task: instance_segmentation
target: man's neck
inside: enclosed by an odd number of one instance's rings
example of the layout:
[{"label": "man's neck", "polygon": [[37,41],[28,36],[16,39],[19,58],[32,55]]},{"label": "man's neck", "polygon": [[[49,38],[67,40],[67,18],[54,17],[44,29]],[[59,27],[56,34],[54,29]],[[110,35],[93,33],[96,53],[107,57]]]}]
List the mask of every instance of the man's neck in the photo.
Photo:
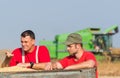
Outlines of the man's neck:
[{"label": "man's neck", "polygon": [[80,50],[75,54],[75,58],[78,60],[82,57],[84,50]]},{"label": "man's neck", "polygon": [[31,49],[26,52],[29,53],[30,53],[34,51],[35,47],[35,45],[34,47],[33,45]]}]

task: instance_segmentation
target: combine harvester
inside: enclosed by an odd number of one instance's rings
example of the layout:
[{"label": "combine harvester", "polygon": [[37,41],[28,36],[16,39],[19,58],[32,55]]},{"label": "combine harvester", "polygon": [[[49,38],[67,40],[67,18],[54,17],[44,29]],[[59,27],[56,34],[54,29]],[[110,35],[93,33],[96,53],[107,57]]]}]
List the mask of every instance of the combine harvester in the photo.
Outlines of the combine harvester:
[{"label": "combine harvester", "polygon": [[[116,34],[117,32],[118,34],[118,26],[115,25],[110,27],[104,31],[100,31],[102,30],[99,28],[88,28],[77,31],[75,32],[81,35],[82,37],[83,43],[83,47],[88,51],[90,51],[94,53],[95,54],[105,54],[105,57],[107,54],[107,56],[109,55],[111,51],[109,50],[112,46],[113,48],[112,43],[112,36]],[[55,58],[60,59],[68,55],[68,53],[66,49],[66,45],[65,47],[64,43],[69,33],[64,33],[66,34],[59,34],[55,36],[55,40],[54,41],[50,41],[42,40],[40,41],[40,45],[46,45],[50,52],[50,54],[51,58]]]}]

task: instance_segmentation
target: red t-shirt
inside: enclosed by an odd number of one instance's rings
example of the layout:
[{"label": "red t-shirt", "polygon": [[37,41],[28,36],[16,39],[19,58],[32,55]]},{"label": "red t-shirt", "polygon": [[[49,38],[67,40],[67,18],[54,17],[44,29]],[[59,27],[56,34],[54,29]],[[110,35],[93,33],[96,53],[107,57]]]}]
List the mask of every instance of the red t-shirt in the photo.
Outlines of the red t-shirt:
[{"label": "red t-shirt", "polygon": [[[39,46],[38,53],[38,61],[39,63],[46,62],[50,62],[50,57],[48,49],[44,46]],[[12,53],[13,54],[15,55],[11,58],[9,65],[11,66],[14,66],[18,64],[18,63],[22,63],[22,49],[20,48],[15,49]],[[26,52],[25,53],[25,63],[33,62],[36,63],[36,52],[37,46],[35,46],[35,50],[34,48],[33,52],[30,53]]]},{"label": "red t-shirt", "polygon": [[[73,56],[68,56],[64,58],[59,61],[64,69],[66,67],[68,66],[76,64],[81,63],[88,60],[92,60],[95,61],[95,67],[97,67],[97,62],[95,57],[93,53],[89,52],[85,52],[87,51],[83,52],[83,54],[79,60],[77,61],[75,61]],[[98,78],[98,74],[96,70],[96,78]]]}]

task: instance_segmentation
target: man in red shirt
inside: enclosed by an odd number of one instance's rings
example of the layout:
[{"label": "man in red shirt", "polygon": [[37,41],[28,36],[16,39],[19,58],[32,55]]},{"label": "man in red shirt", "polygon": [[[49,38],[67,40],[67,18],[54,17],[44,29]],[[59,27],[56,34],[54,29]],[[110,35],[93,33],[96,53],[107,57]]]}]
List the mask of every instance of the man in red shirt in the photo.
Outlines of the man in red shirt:
[{"label": "man in red shirt", "polygon": [[35,69],[46,69],[46,67],[49,63],[50,61],[50,57],[48,49],[47,50],[46,46],[36,46],[35,43],[35,36],[34,32],[30,30],[27,30],[22,33],[21,34],[21,46],[23,47],[15,49],[12,53],[13,54],[8,54],[6,55],[12,56],[12,57],[9,64],[11,66],[17,66],[15,65],[22,67],[27,67]]},{"label": "man in red shirt", "polygon": [[[97,67],[97,64],[95,56],[90,52],[84,50],[82,46],[82,39],[80,35],[76,33],[71,33],[67,38],[65,44],[67,45],[67,49],[70,55],[64,58],[57,62],[53,63],[53,67],[51,68],[56,69],[63,69],[68,70],[75,69],[88,68]],[[96,70],[96,78],[98,78],[98,75]]]}]

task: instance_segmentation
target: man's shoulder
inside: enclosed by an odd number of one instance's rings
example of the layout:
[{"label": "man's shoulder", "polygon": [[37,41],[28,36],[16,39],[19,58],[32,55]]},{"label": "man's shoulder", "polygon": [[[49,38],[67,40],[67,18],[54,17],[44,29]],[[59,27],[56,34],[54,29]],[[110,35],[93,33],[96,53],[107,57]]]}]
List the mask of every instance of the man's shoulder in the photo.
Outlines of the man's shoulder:
[{"label": "man's shoulder", "polygon": [[13,50],[21,50],[23,48],[16,48]]},{"label": "man's shoulder", "polygon": [[39,51],[45,51],[49,49],[44,45],[39,45],[41,46],[37,46],[39,47]]},{"label": "man's shoulder", "polygon": [[92,52],[88,51],[84,51],[84,54],[89,54],[87,55],[91,54],[89,55],[94,55]]},{"label": "man's shoulder", "polygon": [[40,45],[39,48],[46,48],[46,46],[44,45]]},{"label": "man's shoulder", "polygon": [[13,50],[13,54],[14,53],[18,52],[16,53],[21,52],[22,52],[22,48],[16,48]]}]

